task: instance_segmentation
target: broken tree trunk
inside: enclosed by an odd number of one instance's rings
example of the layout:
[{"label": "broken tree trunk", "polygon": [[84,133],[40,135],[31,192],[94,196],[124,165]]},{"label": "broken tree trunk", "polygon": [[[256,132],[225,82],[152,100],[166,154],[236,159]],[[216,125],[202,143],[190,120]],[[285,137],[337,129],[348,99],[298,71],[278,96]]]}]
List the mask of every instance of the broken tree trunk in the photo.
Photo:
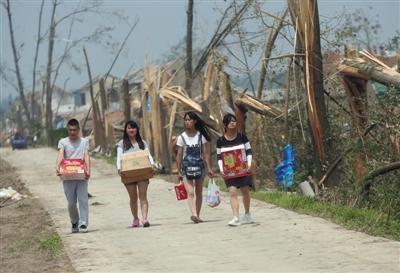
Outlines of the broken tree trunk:
[{"label": "broken tree trunk", "polygon": [[123,79],[122,84],[123,101],[124,109],[124,118],[125,122],[129,121],[131,119],[130,115],[131,111],[130,107],[131,105],[130,101],[131,103],[128,87],[128,81],[125,79]]},{"label": "broken tree trunk", "polygon": [[192,40],[193,18],[193,0],[188,0],[187,17],[186,48],[186,54],[185,75],[185,89],[188,93],[190,98],[192,95],[192,90],[191,92],[192,83]]},{"label": "broken tree trunk", "polygon": [[[335,150],[330,135],[330,129],[326,111],[324,95],[322,58],[320,42],[320,37],[319,18],[317,0],[304,1],[298,0],[289,0],[288,4],[291,14],[293,22],[296,22],[297,30],[297,37],[301,46],[305,54],[305,78],[307,97],[307,103],[308,113],[313,140],[316,159],[316,176],[321,177],[325,168],[333,157]],[[338,179],[337,174],[331,176],[328,182],[329,185],[334,185],[338,183]]]},{"label": "broken tree trunk", "polygon": [[342,73],[352,73],[355,75],[376,81],[386,85],[392,85],[400,89],[400,74],[394,70],[385,68],[376,64],[370,63],[365,61],[361,59],[344,59],[342,62],[343,66],[338,67]]},{"label": "broken tree trunk", "polygon": [[[198,103],[187,97],[188,96],[181,91],[181,87],[177,86],[171,86],[173,87],[163,88],[161,89],[161,93],[164,98],[169,99],[174,101],[178,101],[182,104],[187,108],[193,111],[195,111],[201,114],[205,114],[203,112],[202,106]],[[219,127],[218,119],[212,115],[204,115],[203,120],[207,126],[216,132],[220,132]]]},{"label": "broken tree trunk", "polygon": [[105,113],[108,109],[108,103],[107,94],[106,94],[104,78],[102,77],[99,82],[100,97],[101,101],[101,116],[104,122],[105,117]]},{"label": "broken tree trunk", "polygon": [[232,88],[231,88],[229,75],[224,71],[223,70],[218,72],[218,77],[219,89],[220,89],[222,93],[222,97],[223,97],[227,106],[233,111],[234,107],[234,105],[232,93]]},{"label": "broken tree trunk", "polygon": [[400,169],[400,161],[396,162],[394,162],[384,166],[378,168],[368,174],[364,181],[364,185],[363,185],[361,193],[362,197],[365,197],[369,192],[374,178],[381,175],[388,173],[388,172]]},{"label": "broken tree trunk", "polygon": [[282,111],[275,107],[265,102],[263,102],[247,94],[244,94],[238,97],[237,97],[235,101],[235,105],[239,107],[239,106],[251,109],[253,111],[262,115],[268,115],[273,117],[277,117],[282,115]]},{"label": "broken tree trunk", "polygon": [[144,69],[144,77],[142,87],[142,96],[141,101],[142,113],[141,126],[144,139],[149,143],[150,147],[151,153],[154,154],[154,149],[152,141],[152,124],[151,116],[152,106],[151,102],[152,74],[152,69],[150,65],[148,60],[146,58],[146,63]]},{"label": "broken tree trunk", "polygon": [[246,118],[246,114],[248,110],[246,108],[244,105],[236,104],[236,110],[235,115],[237,119],[237,124],[238,130],[239,132],[244,134],[246,130],[245,122]]},{"label": "broken tree trunk", "polygon": [[[167,127],[168,117],[166,106],[160,96],[162,87],[167,85],[171,77],[171,75],[165,71],[161,73],[161,84],[157,90],[158,104],[159,109],[158,116],[161,135],[160,133],[160,160],[165,172],[171,172],[171,152],[169,148],[171,146],[169,140],[169,132]],[[171,112],[168,113],[172,114]]]},{"label": "broken tree trunk", "polygon": [[212,90],[211,91],[213,81],[214,69],[214,65],[211,60],[211,56],[210,56],[207,63],[207,67],[205,73],[205,75],[203,81],[203,100],[207,100],[209,97]]},{"label": "broken tree trunk", "polygon": [[93,85],[90,67],[87,55],[85,48],[83,48],[86,64],[89,80],[90,84],[89,89],[90,87],[90,94],[93,111],[92,112],[93,123],[94,139],[95,145],[96,147],[100,145],[104,153],[107,149],[105,139],[104,130],[102,124],[99,119],[99,109],[97,101],[96,101],[94,96]]},{"label": "broken tree trunk", "polygon": [[159,82],[157,78],[160,76],[158,72],[153,66],[152,68],[152,83],[149,87],[149,93],[151,101],[151,110],[150,115],[152,130],[152,135],[151,139],[153,146],[154,156],[157,162],[161,162],[162,154],[162,146],[161,142],[162,136],[162,130],[163,130],[162,126],[160,110],[160,98],[157,91],[156,82]]},{"label": "broken tree trunk", "polygon": [[366,80],[357,78],[351,77],[344,75],[343,80],[344,85],[348,98],[349,105],[351,110],[351,114],[353,122],[353,135],[356,136],[361,135],[365,129],[368,122],[368,113],[367,92],[366,88],[367,82]]}]

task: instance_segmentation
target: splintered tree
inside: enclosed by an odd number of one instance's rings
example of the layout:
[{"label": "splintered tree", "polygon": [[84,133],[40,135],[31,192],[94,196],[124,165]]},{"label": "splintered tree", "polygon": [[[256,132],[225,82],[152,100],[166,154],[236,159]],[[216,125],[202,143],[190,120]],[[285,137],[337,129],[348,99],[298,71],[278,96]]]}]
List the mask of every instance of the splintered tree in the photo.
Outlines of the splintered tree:
[{"label": "splintered tree", "polygon": [[188,93],[190,97],[191,96],[192,76],[192,39],[193,17],[193,0],[188,0],[187,17],[187,24],[186,45],[186,55],[185,76],[185,89]]},{"label": "splintered tree", "polygon": [[[304,1],[298,0],[288,0],[288,7],[289,7],[293,23],[296,27],[298,40],[296,53],[304,53],[303,66],[304,78],[310,129],[314,145],[315,157],[316,176],[320,178],[334,157],[334,149],[332,141],[330,137],[330,129],[325,104],[323,80],[322,53],[321,52],[319,18],[317,0]],[[338,181],[335,175],[331,175],[327,181],[327,185],[335,185]]]}]

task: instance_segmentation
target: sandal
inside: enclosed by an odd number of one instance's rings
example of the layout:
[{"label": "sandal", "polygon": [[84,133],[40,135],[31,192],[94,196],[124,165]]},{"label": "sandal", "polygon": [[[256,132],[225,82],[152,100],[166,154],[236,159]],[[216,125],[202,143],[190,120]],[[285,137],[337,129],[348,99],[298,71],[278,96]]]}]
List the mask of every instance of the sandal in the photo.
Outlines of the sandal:
[{"label": "sandal", "polygon": [[192,215],[190,218],[190,220],[197,224],[198,223],[202,222],[201,221],[197,216]]},{"label": "sandal", "polygon": [[150,223],[146,220],[146,221],[141,222],[143,223],[143,227],[146,228],[146,227],[150,227]]},{"label": "sandal", "polygon": [[139,219],[134,219],[132,225],[133,228],[138,227],[140,226]]}]

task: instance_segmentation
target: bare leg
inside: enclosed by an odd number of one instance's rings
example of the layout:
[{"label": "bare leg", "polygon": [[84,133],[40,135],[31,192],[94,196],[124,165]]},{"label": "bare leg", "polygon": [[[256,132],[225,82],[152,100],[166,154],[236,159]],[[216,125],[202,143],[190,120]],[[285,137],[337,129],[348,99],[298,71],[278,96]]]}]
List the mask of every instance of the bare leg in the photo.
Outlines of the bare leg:
[{"label": "bare leg", "polygon": [[130,201],[130,206],[132,215],[134,219],[138,219],[138,206],[137,202],[138,200],[137,185],[135,184],[131,184],[129,185],[125,185],[129,195]]},{"label": "bare leg", "polygon": [[200,213],[202,205],[203,197],[203,179],[199,180],[196,180],[195,184],[195,188],[196,202],[195,200],[196,206],[196,215],[200,220]]},{"label": "bare leg", "polygon": [[242,194],[243,200],[243,204],[245,209],[245,213],[249,213],[250,209],[250,197],[249,186],[245,186],[240,188]]},{"label": "bare leg", "polygon": [[191,210],[192,216],[197,216],[196,208],[195,204],[194,195],[194,184],[193,180],[189,180],[185,177],[184,176],[183,181],[188,197],[188,202],[190,210]]},{"label": "bare leg", "polygon": [[239,204],[237,194],[237,190],[235,186],[232,186],[228,188],[229,193],[230,197],[230,202],[232,210],[234,216],[239,217]]},{"label": "bare leg", "polygon": [[148,217],[148,208],[147,191],[149,182],[147,181],[140,181],[142,182],[138,182],[138,187],[140,204],[142,217],[142,222],[146,222]]}]

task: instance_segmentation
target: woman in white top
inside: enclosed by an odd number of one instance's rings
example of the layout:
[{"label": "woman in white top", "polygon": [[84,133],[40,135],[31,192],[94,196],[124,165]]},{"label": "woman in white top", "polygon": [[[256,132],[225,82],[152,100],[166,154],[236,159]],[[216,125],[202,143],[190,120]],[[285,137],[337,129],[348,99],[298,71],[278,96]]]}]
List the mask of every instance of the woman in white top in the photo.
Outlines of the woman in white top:
[{"label": "woman in white top", "polygon": [[[124,129],[123,138],[117,145],[117,167],[118,173],[121,177],[121,155],[124,153],[135,152],[140,150],[144,150],[148,152],[149,158],[152,165],[154,164],[154,161],[150,154],[149,149],[147,144],[141,137],[137,123],[133,121],[126,121]],[[133,182],[125,185],[127,190],[130,198],[130,206],[133,219],[132,227],[139,227],[140,225],[138,214],[138,199],[139,197],[142,216],[142,221],[143,227],[149,227],[150,225],[148,218],[148,207],[147,192],[149,180],[143,181],[131,181]]]},{"label": "woman in white top", "polygon": [[183,180],[185,188],[188,194],[188,201],[192,216],[189,218],[195,223],[201,223],[200,212],[202,204],[202,194],[203,182],[206,171],[205,170],[205,166],[207,169],[207,173],[209,177],[213,177],[213,171],[210,163],[209,156],[206,144],[210,139],[209,133],[207,131],[202,120],[193,112],[187,112],[184,116],[184,121],[185,131],[178,137],[176,145],[178,146],[177,158],[176,160],[179,180]]}]

